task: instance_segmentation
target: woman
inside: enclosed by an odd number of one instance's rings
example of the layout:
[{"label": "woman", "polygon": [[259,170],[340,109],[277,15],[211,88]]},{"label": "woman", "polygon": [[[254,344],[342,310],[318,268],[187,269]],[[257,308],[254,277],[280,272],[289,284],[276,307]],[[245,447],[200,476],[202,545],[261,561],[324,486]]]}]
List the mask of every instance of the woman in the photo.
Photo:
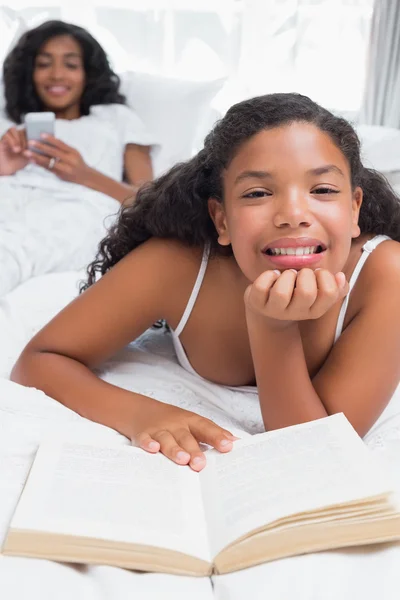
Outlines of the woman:
[{"label": "woman", "polygon": [[[80,269],[90,260],[104,232],[104,218],[117,211],[119,205],[132,198],[140,184],[153,178],[149,148],[154,141],[140,120],[125,104],[125,99],[119,92],[119,79],[110,67],[105,52],[94,38],[82,28],[59,21],[49,21],[25,33],[5,60],[3,71],[7,119],[0,120],[0,265],[0,296],[31,276],[53,271]],[[56,116],[55,134],[40,142],[27,142],[23,122],[28,112],[52,111]]]}]

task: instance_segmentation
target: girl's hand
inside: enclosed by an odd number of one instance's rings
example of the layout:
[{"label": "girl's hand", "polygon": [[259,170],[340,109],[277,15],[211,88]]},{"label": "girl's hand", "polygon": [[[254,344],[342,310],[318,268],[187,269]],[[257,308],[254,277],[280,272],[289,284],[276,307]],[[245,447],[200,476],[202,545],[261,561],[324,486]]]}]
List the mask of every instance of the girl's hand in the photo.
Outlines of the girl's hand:
[{"label": "girl's hand", "polygon": [[179,465],[189,465],[193,470],[198,471],[202,470],[206,464],[205,456],[198,443],[204,443],[214,447],[221,452],[228,452],[233,448],[233,441],[238,439],[228,431],[222,428],[205,418],[186,410],[150,399],[146,399],[146,410],[141,410],[139,415],[135,416],[133,427],[132,443],[151,453],[160,452]]},{"label": "girl's hand", "polygon": [[8,176],[13,175],[18,171],[24,168],[28,164],[28,160],[23,153],[27,145],[25,133],[24,129],[18,129],[15,127],[11,127],[2,137],[0,140],[0,176]]},{"label": "girl's hand", "polygon": [[340,272],[335,275],[324,269],[313,270],[305,268],[298,272],[293,270],[286,270],[282,274],[278,271],[267,271],[263,273],[247,288],[244,298],[247,311],[251,313],[276,320],[289,322],[313,319],[318,319],[324,314],[337,302],[346,296],[349,288],[344,273]]},{"label": "girl's hand", "polygon": [[[62,180],[84,185],[89,169],[79,152],[51,135],[43,134],[42,137],[45,142],[30,141],[28,144],[29,149],[24,152],[25,157],[31,162],[54,172]],[[39,150],[42,154],[32,151]]]}]

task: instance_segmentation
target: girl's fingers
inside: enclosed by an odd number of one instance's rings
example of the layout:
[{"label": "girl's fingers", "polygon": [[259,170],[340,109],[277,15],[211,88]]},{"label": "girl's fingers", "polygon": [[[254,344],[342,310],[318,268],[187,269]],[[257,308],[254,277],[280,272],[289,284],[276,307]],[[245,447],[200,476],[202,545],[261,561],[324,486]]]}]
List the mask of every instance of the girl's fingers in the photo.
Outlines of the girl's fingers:
[{"label": "girl's fingers", "polygon": [[288,308],[296,312],[296,313],[309,310],[316,300],[318,295],[318,288],[315,274],[311,269],[305,268],[298,272],[293,295]]},{"label": "girl's fingers", "polygon": [[278,278],[269,292],[268,307],[271,313],[281,313],[282,311],[287,309],[292,299],[297,277],[297,272],[291,269],[283,272]]},{"label": "girl's fingers", "polygon": [[262,306],[268,301],[270,291],[280,275],[280,271],[273,271],[269,270],[262,273],[246,290],[244,297],[246,304],[257,306],[257,307]]},{"label": "girl's fingers", "polygon": [[[317,318],[326,312],[339,298],[344,297],[347,286],[347,283],[343,274],[339,276],[339,282],[337,281],[335,276],[330,271],[323,269],[315,270],[315,274],[318,290],[318,295],[311,309],[314,318]],[[345,282],[343,286],[343,276]]]},{"label": "girl's fingers", "polygon": [[[170,459],[174,462],[181,465],[187,465],[191,459],[191,455],[179,445],[177,441],[172,433],[166,430],[162,430],[152,434],[152,438],[160,444],[160,450],[166,457]],[[200,453],[200,448],[198,448],[198,449]]]},{"label": "girl's fingers", "polygon": [[136,445],[145,450],[151,453],[155,453],[159,452],[160,448],[160,444],[149,435],[148,433],[144,432],[138,436],[136,442],[135,440]]},{"label": "girl's fingers", "polygon": [[336,282],[343,297],[348,294],[349,288],[349,284],[344,273],[340,272],[335,275]]},{"label": "girl's fingers", "polygon": [[193,470],[198,471],[205,467],[206,459],[204,454],[201,450],[197,441],[193,435],[186,429],[181,429],[174,432],[174,436],[180,447],[190,454],[190,460],[189,465]]},{"label": "girl's fingers", "polygon": [[228,431],[223,429],[211,421],[201,417],[199,419],[190,422],[190,430],[197,441],[205,443],[211,446],[221,452],[229,452],[233,447],[233,442],[236,438]]}]

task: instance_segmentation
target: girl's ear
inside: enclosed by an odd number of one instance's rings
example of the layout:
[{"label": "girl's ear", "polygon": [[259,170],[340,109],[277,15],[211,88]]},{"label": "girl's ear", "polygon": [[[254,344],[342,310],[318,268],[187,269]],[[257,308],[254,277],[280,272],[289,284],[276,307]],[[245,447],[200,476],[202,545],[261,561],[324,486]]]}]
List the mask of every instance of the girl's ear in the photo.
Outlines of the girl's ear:
[{"label": "girl's ear", "polygon": [[363,192],[361,187],[356,187],[353,193],[352,204],[352,238],[358,238],[361,232],[358,224],[360,209],[362,204],[363,196]]},{"label": "girl's ear", "polygon": [[231,242],[227,222],[226,216],[224,208],[222,201],[215,198],[210,198],[208,201],[208,208],[210,216],[213,221],[218,234],[218,243],[223,246],[228,246]]}]

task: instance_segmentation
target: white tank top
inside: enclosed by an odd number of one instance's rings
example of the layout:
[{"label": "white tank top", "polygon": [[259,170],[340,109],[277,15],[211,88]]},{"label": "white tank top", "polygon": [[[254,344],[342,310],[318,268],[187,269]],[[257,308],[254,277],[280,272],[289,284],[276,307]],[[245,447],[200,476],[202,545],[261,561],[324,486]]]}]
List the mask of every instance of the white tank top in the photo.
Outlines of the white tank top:
[{"label": "white tank top", "polygon": [[[208,244],[204,249],[200,268],[194,286],[181,319],[175,330],[171,329],[172,339],[178,362],[185,370],[203,379],[194,369],[189,361],[179,337],[187,323],[196,301],[202,284],[208,263],[210,252],[210,247]],[[385,235],[377,235],[363,245],[361,257],[359,258],[349,282],[349,291],[342,304],[337,323],[334,342],[336,343],[342,332],[350,294],[357,280],[363,266],[368,257],[381,242],[392,239]],[[257,393],[257,386],[222,386],[234,390],[248,392]]]}]

